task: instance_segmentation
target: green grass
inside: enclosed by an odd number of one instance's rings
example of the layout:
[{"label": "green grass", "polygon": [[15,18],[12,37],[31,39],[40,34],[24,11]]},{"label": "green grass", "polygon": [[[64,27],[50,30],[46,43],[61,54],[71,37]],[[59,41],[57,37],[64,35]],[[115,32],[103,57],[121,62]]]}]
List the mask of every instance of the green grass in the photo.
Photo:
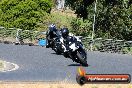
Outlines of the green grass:
[{"label": "green grass", "polygon": [[58,27],[58,28],[67,27],[70,29],[71,28],[70,24],[72,20],[72,18],[74,18],[71,14],[70,16],[68,12],[68,15],[66,12],[62,12],[59,11],[55,12],[51,13],[51,14],[53,18],[52,17],[53,22],[55,22]]},{"label": "green grass", "polygon": [[125,51],[127,53],[132,54],[132,47],[126,47],[122,50]]},{"label": "green grass", "polygon": [[0,61],[0,69],[1,71],[4,67],[4,63],[1,59]]}]

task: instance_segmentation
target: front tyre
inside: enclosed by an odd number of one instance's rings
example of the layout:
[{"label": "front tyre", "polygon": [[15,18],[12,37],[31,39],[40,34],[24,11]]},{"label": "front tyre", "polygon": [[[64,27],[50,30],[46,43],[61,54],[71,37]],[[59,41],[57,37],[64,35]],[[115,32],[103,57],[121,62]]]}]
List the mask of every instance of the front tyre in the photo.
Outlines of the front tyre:
[{"label": "front tyre", "polygon": [[82,51],[77,51],[77,57],[81,65],[82,64],[84,66],[88,66],[87,61],[87,55],[84,50],[80,50]]},{"label": "front tyre", "polygon": [[46,48],[50,48],[50,45],[49,40],[46,39]]}]

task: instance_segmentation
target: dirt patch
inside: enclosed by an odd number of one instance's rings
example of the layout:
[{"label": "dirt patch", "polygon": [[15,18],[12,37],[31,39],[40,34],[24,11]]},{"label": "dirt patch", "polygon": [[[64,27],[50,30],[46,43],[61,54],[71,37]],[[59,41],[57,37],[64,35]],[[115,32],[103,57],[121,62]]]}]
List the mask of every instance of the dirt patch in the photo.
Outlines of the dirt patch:
[{"label": "dirt patch", "polygon": [[[15,42],[19,42],[15,40],[17,39],[10,37],[9,37],[2,39],[0,36],[0,43],[9,44],[14,44]],[[22,41],[26,44],[31,43],[34,45],[38,45],[38,40],[36,40],[30,41],[29,39],[25,39]]]},{"label": "dirt patch", "polygon": [[49,82],[51,83],[43,82],[35,82],[31,83],[27,82],[23,83],[25,82],[10,82],[8,83],[2,83],[0,84],[0,88],[132,88],[132,84],[86,84],[82,86],[79,85],[75,83],[55,83]]}]

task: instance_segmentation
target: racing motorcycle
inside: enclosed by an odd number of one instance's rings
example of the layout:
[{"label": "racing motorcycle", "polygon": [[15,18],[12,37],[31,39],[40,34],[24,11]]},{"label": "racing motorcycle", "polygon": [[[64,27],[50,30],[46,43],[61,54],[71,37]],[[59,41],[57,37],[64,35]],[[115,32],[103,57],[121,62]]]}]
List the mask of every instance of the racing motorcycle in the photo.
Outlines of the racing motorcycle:
[{"label": "racing motorcycle", "polygon": [[66,57],[68,57],[72,59],[74,61],[83,65],[84,66],[88,66],[87,61],[87,55],[84,48],[83,49],[83,44],[73,36],[70,36],[68,40],[69,44],[68,43],[69,50],[66,52],[64,52],[65,48],[66,48],[67,44],[65,44],[64,40],[61,36],[61,33],[58,31],[48,31],[47,33],[46,40],[49,42],[46,44],[50,44],[45,46],[47,47],[47,46],[52,48],[57,54],[62,54]]},{"label": "racing motorcycle", "polygon": [[[82,43],[75,38],[74,36],[70,36],[68,42],[69,40],[69,46],[68,44],[69,50],[65,52],[63,52],[63,54],[66,58],[67,57],[71,58],[72,60],[83,65],[84,66],[88,66],[87,61],[87,54],[84,48]],[[60,50],[64,50],[63,45],[62,45],[60,49]],[[64,46],[66,46],[65,44]]]}]

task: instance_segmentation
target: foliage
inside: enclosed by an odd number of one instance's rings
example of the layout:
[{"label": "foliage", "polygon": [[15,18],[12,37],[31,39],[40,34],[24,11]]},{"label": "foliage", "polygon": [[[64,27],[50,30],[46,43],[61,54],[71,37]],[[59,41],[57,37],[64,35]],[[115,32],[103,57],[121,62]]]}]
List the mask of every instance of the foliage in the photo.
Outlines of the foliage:
[{"label": "foliage", "polygon": [[75,14],[77,14],[77,17],[82,18],[83,18],[83,20],[87,19],[88,12],[87,11],[87,6],[91,5],[94,1],[95,0],[66,0],[66,6],[70,6],[74,11],[75,9]]},{"label": "foliage", "polygon": [[12,27],[20,28],[26,30],[32,30],[36,28],[37,23],[41,21],[41,19],[39,19],[45,15],[45,13],[49,13],[51,9],[52,5],[52,0],[2,0],[0,3],[0,26],[3,26],[7,28]]},{"label": "foliage", "polygon": [[63,13],[59,11],[55,12],[51,12],[53,13],[46,15],[40,19],[44,20],[42,22],[38,24],[39,28],[37,29],[40,31],[46,31],[48,28],[48,26],[46,25],[55,24],[59,30],[61,28],[64,27],[69,27],[67,28],[71,29],[71,25],[70,24],[73,17],[66,15],[66,13]]},{"label": "foliage", "polygon": [[90,20],[87,20],[83,21],[83,19],[79,19],[75,18],[71,21],[72,32],[76,35],[81,36],[86,36],[91,35],[91,31],[89,30],[89,26],[90,27],[92,23],[90,22],[88,21]]},{"label": "foliage", "polygon": [[[87,30],[91,30],[91,32],[93,28],[92,28],[93,18],[94,13],[95,13],[96,15],[95,28],[95,35],[94,37],[112,38],[120,39],[131,40],[132,36],[132,11],[131,13],[132,6],[128,0],[97,0],[97,11],[96,13],[94,11],[94,4],[93,2],[87,5],[87,13],[87,18],[85,18],[86,16],[80,15],[83,14],[79,12],[83,12],[85,11],[79,8],[81,8],[86,7],[84,3],[82,2],[86,0],[80,1],[82,0],[76,0],[72,1],[66,0],[69,5],[72,8],[76,11],[79,16],[77,17],[83,17],[85,24],[85,20],[88,20],[88,24],[89,22],[91,25],[87,27],[83,33],[81,33],[81,28],[76,28],[79,31],[75,31],[78,33],[76,34],[80,33],[85,35],[86,31]],[[78,20],[75,21],[75,20],[71,23],[74,24],[78,23]],[[74,27],[75,29],[74,25],[72,25],[73,30],[75,30]],[[88,36],[87,34],[86,36]],[[77,9],[78,8],[80,9]]]},{"label": "foliage", "polygon": [[[125,5],[123,1],[121,0],[116,1],[115,4],[113,1],[113,3],[109,5],[104,1],[103,0],[97,3],[98,6],[97,7],[98,9],[96,14],[96,18],[95,31],[96,37],[101,37],[103,36],[107,38],[111,38],[116,37],[114,38],[121,39],[130,40],[131,38],[132,29],[131,25],[131,21],[132,17],[130,16],[132,16],[131,11],[132,7],[128,8],[125,8]],[[102,35],[103,34],[105,35]]]}]

